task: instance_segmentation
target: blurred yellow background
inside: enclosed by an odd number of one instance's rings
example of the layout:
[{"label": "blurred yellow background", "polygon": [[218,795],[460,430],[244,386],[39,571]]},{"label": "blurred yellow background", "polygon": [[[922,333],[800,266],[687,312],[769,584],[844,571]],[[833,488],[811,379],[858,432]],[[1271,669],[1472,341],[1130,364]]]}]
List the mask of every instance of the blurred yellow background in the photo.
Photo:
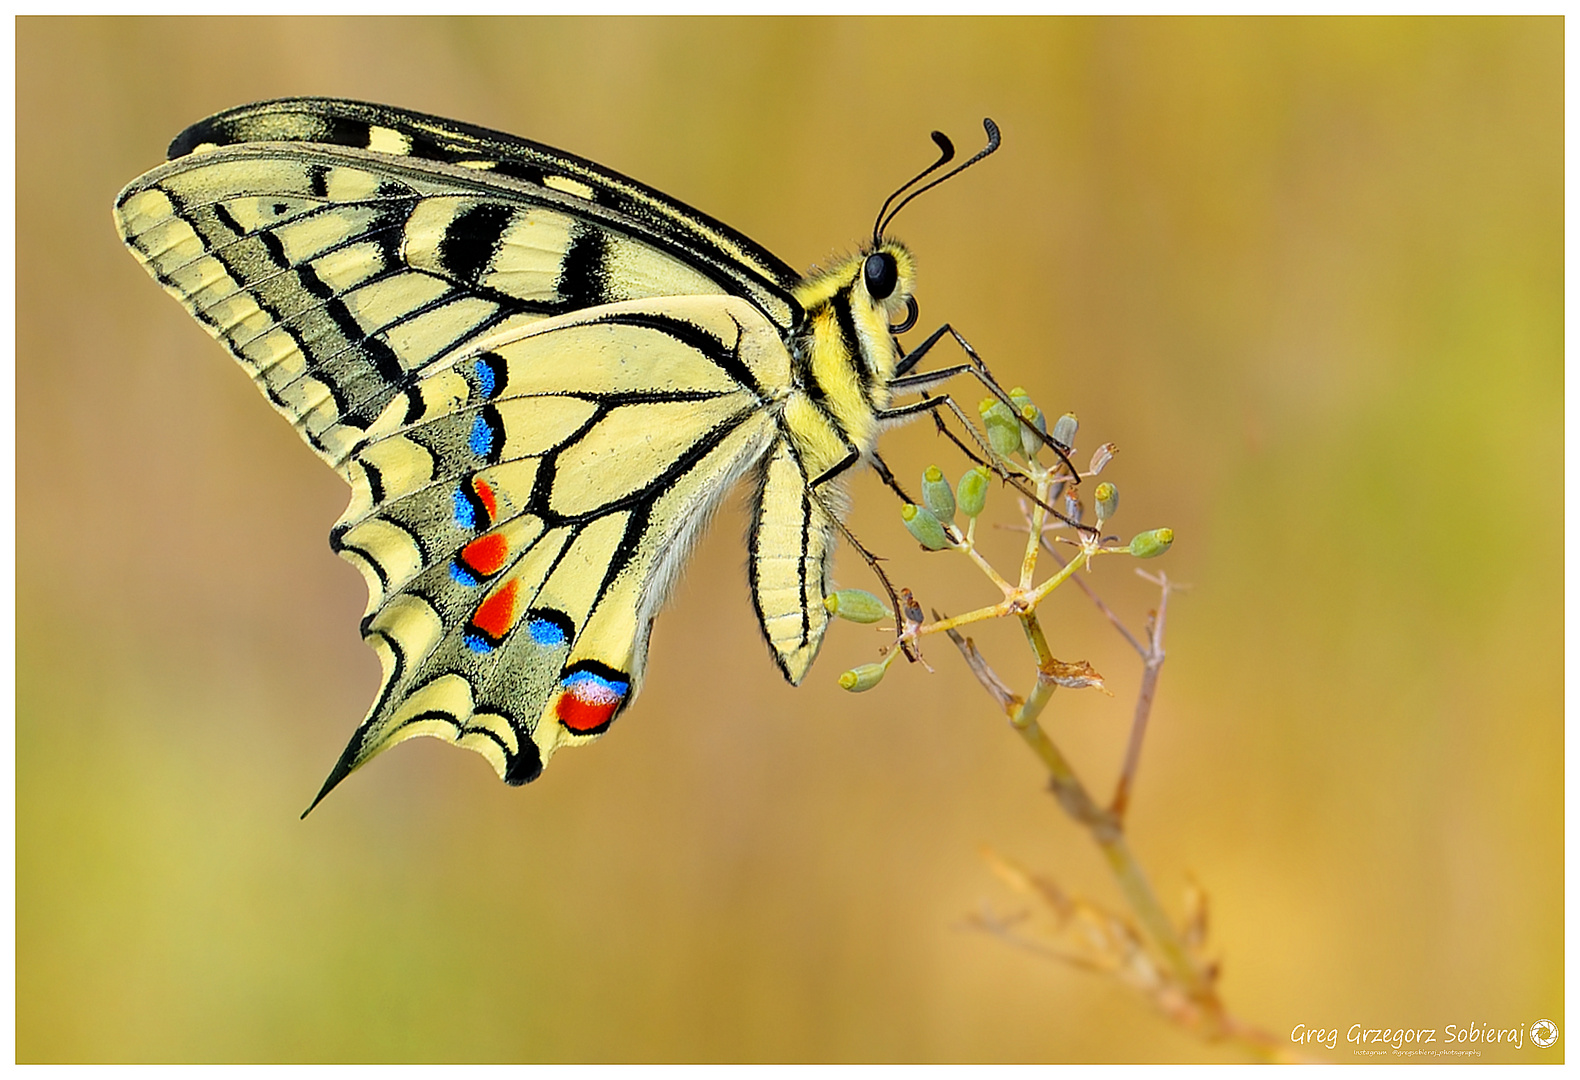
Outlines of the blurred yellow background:
[{"label": "blurred yellow background", "polygon": [[[802,269],[861,242],[884,195],[930,159],[932,127],[974,151],[987,114],[1005,131],[999,155],[911,205],[893,231],[919,254],[922,330],[947,319],[1050,412],[1078,412],[1083,450],[1117,441],[1121,532],[1170,524],[1178,542],[1158,567],[1194,587],[1173,602],[1166,667],[1128,829],[1171,912],[1192,877],[1209,893],[1227,1004],[1265,1028],[1562,1024],[1562,411],[1563,31],[1562,20],[335,20],[19,20],[17,27],[18,429],[17,1052],[21,1061],[444,1060],[1136,1061],[1241,1059],[1179,1033],[1113,980],[1050,963],[963,926],[972,911],[1018,907],[978,855],[984,843],[1107,905],[1119,900],[1102,862],[1047,795],[1039,768],[945,644],[861,698],[837,689],[838,672],[876,657],[877,633],[839,623],[804,688],[783,685],[753,625],[737,502],[715,523],[656,632],[644,695],[596,748],[564,752],[538,784],[509,790],[478,757],[420,739],[387,754],[298,821],[373,695],[378,666],[357,635],[364,588],[324,539],[347,496],[210,338],[140,270],[111,227],[111,200],[192,120],[252,99],[314,93],[388,102],[529,136],[609,165],[730,223]],[[1096,791],[1107,793],[1123,750],[1137,674],[1134,658],[1072,589],[1044,609],[1056,652],[1101,668],[1119,696],[1061,692],[1047,723]],[[955,556],[920,554],[870,473],[855,482],[854,527],[928,603],[954,612],[995,598]],[[934,460],[958,475],[959,456],[923,423],[885,438],[885,457],[909,478]],[[1112,559],[1090,579],[1138,629],[1154,594]],[[1025,691],[1031,666],[1011,627],[980,635],[998,669]],[[1561,1061],[1561,1042],[1485,1059]],[[846,552],[841,583],[872,586]]]}]

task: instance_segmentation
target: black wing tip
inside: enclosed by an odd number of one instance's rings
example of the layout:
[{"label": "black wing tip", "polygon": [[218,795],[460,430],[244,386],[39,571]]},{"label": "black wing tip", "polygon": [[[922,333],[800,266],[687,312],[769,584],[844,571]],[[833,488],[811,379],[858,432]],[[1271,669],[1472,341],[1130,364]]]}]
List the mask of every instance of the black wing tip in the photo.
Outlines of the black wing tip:
[{"label": "black wing tip", "polygon": [[271,130],[270,117],[296,113],[332,121],[338,119],[366,120],[377,115],[383,107],[350,99],[299,96],[273,99],[244,104],[223,110],[191,125],[176,136],[167,147],[167,160],[174,160],[186,156],[202,145],[226,146],[242,142],[267,140],[273,137],[301,140],[302,134]]},{"label": "black wing tip", "polygon": [[507,756],[507,768],[503,778],[506,784],[513,787],[519,787],[537,780],[543,773],[544,767],[542,759],[536,745],[530,736],[524,736],[522,744],[524,752]]},{"label": "black wing tip", "polygon": [[199,144],[215,141],[210,137],[213,127],[212,118],[201,121],[186,128],[173,139],[167,148],[166,158],[172,161],[190,154]]},{"label": "black wing tip", "polygon": [[309,806],[300,814],[300,820],[304,820],[349,773],[350,769],[344,769],[337,764]]}]

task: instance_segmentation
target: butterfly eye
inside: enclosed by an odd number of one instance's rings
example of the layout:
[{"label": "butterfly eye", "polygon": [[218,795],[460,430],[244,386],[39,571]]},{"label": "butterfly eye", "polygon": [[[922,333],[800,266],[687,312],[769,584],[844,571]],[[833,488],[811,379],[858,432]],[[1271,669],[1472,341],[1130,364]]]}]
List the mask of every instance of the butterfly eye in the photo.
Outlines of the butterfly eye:
[{"label": "butterfly eye", "polygon": [[864,264],[863,275],[867,291],[874,300],[882,301],[888,298],[893,292],[898,283],[898,270],[895,258],[889,252],[878,252],[867,257]]}]

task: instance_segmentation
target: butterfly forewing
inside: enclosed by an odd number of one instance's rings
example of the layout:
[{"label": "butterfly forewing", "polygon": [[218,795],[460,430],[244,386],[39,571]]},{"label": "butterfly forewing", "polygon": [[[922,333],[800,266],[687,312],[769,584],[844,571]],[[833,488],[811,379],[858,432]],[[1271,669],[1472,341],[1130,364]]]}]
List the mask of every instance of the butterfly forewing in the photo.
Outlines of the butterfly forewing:
[{"label": "butterfly forewing", "polygon": [[[579,157],[513,135],[434,116],[360,102],[309,98],[254,103],[228,110],[193,125],[171,142],[169,155],[173,160],[203,148],[249,143],[284,142],[343,147],[490,173],[504,181],[521,181],[529,188],[573,197],[630,224],[629,234],[644,238],[668,256],[671,269],[705,266],[707,275],[730,282],[728,291],[747,297],[781,328],[789,329],[799,316],[792,292],[800,275],[770,252],[732,228],[641,183]],[[689,290],[671,289],[639,295],[684,295]]]},{"label": "butterfly forewing", "polygon": [[611,302],[657,296],[723,293],[725,287],[606,222],[588,222],[573,198],[545,189],[512,191],[427,169],[413,170],[334,148],[280,150],[243,145],[180,159],[150,174],[122,196],[118,216],[125,239],[157,278],[228,348],[311,445],[337,467],[393,395],[432,362],[471,338],[508,321],[520,324]]}]

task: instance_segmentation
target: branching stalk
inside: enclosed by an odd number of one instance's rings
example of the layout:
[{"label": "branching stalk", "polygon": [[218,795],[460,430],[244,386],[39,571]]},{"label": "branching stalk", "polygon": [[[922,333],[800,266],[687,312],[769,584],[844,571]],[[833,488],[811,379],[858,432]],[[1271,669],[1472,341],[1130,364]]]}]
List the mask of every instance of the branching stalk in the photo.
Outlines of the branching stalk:
[{"label": "branching stalk", "polygon": [[[1288,1058],[1288,1051],[1266,1033],[1229,1015],[1217,994],[1217,965],[1201,953],[1206,934],[1205,897],[1197,890],[1187,896],[1187,916],[1180,924],[1171,919],[1127,842],[1124,826],[1165,655],[1164,643],[1169,597],[1178,588],[1164,575],[1141,575],[1161,590],[1143,637],[1132,633],[1077,572],[1099,556],[1126,554],[1143,559],[1162,554],[1172,544],[1173,532],[1163,529],[1137,534],[1122,548],[1100,537],[1118,507],[1118,490],[1106,480],[1096,488],[1096,529],[1082,524],[1077,485],[1081,476],[1095,476],[1114,456],[1112,443],[1098,448],[1089,473],[1079,474],[1071,461],[1076,422],[1071,414],[1044,430],[1041,414],[1018,389],[982,402],[985,437],[972,430],[973,440],[993,455],[992,469],[1003,479],[1015,474],[1031,482],[1015,484],[1032,504],[1022,503],[1027,540],[1016,581],[1013,585],[976,550],[975,535],[987,488],[969,475],[961,480],[959,509],[967,517],[963,532],[949,526],[946,541],[920,534],[925,547],[948,547],[965,554],[1004,596],[999,602],[948,618],[935,611],[925,622],[919,609],[897,621],[898,645],[909,654],[922,636],[943,632],[956,645],[976,678],[1047,772],[1050,791],[1065,814],[1086,831],[1103,854],[1135,922],[1067,894],[1050,880],[1031,877],[995,859],[995,867],[1053,910],[1061,934],[1073,947],[1054,947],[1011,932],[1010,923],[985,915],[973,923],[1019,946],[1091,970],[1112,972],[1143,992],[1165,1016],[1208,1039],[1231,1039],[1267,1059]],[[1057,688],[1105,687],[1103,677],[1083,661],[1063,662],[1052,653],[1036,610],[1059,586],[1072,579],[1140,656],[1142,669],[1127,745],[1112,798],[1106,807],[1097,802],[1042,723]],[[973,623],[1013,616],[1019,621],[1035,661],[1035,680],[1024,697],[1014,692],[961,629]],[[840,678],[849,689],[869,689],[881,677],[886,665],[865,665]],[[940,520],[953,517],[957,508],[946,485],[933,501]],[[1062,530],[1076,551],[1068,560],[1060,555],[1048,534]],[[1057,570],[1036,584],[1037,561],[1042,552],[1051,556]],[[939,492],[941,470],[929,469],[933,493]],[[1048,500],[1062,498],[1067,512],[1053,513]],[[1049,432],[1035,439],[1022,437],[1022,428]],[[1051,463],[1041,457],[1051,447]]]}]

